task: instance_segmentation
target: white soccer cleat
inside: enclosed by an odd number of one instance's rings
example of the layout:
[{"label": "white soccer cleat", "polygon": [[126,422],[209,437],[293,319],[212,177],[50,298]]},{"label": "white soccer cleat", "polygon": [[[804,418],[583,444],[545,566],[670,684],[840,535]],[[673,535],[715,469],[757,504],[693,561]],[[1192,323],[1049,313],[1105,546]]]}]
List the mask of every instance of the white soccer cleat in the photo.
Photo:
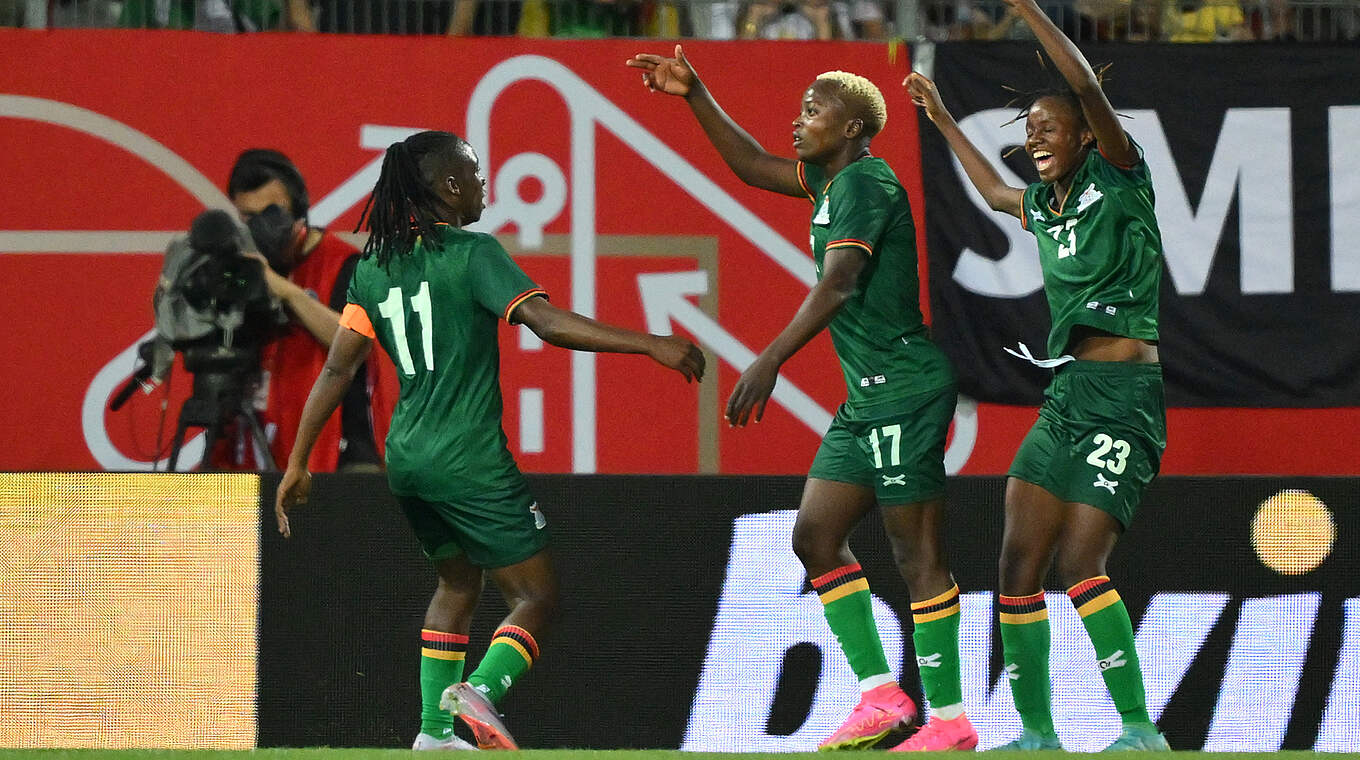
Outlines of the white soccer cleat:
[{"label": "white soccer cleat", "polygon": [[477,747],[454,734],[442,739],[426,733],[420,733],[415,739],[412,746],[412,750],[420,751],[427,750],[467,750],[478,751]]}]

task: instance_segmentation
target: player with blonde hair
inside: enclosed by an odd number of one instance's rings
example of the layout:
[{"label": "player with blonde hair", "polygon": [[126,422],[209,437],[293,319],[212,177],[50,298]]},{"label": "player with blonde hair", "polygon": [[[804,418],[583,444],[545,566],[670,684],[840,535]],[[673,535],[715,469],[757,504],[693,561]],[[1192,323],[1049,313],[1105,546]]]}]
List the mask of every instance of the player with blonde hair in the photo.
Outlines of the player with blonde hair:
[{"label": "player with blonde hair", "polygon": [[879,89],[862,76],[836,71],[821,74],[803,93],[792,135],[796,160],[772,155],[730,119],[711,96],[677,44],[673,58],[641,53],[629,60],[650,90],[683,97],[728,166],[746,184],[812,201],[811,245],[819,279],[785,328],[744,371],[726,406],[726,418],[736,427],[761,419],[783,363],[828,327],[849,389],[847,401],[839,408],[810,469],[793,531],[792,545],[824,607],[825,615],[861,685],[862,698],[843,725],[820,745],[821,749],[864,748],[917,721],[917,708],[897,682],[887,662],[872,613],[868,580],[847,544],[852,528],[877,505],[898,567],[910,591],[916,656],[931,714],[929,722],[895,750],[973,749],[978,738],[963,711],[959,661],[960,592],[947,567],[942,538],[945,484],[943,454],[956,400],[954,375],[946,356],[930,341],[915,294],[919,292],[915,230],[906,192],[885,161],[870,155],[869,143],[886,125],[886,108]]}]

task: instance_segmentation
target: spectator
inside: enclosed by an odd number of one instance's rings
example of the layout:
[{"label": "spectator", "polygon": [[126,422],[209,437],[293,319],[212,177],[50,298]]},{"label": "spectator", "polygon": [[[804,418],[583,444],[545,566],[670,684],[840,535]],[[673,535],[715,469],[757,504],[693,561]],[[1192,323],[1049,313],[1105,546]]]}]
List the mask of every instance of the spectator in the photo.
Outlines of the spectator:
[{"label": "spectator", "polygon": [[[360,257],[356,249],[330,233],[307,223],[308,195],[303,178],[291,160],[275,150],[252,149],[241,153],[232,169],[226,190],[267,262],[266,279],[271,292],[281,301],[290,319],[289,325],[265,345],[261,355],[261,380],[255,403],[263,426],[272,433],[270,446],[274,463],[283,464],[296,434],[301,412],[316,375],[320,372],[339,322],[338,308],[344,308],[348,283]],[[370,414],[370,388],[379,384],[367,371],[359,376],[370,381],[353,384],[338,414],[328,421],[309,462],[313,471],[378,470],[380,461]],[[223,469],[259,469],[263,464],[249,445],[246,431],[228,428],[222,442],[212,454],[212,466]]]},{"label": "spectator", "polygon": [[1250,40],[1254,38],[1239,0],[1178,0],[1177,4],[1166,13],[1164,25],[1171,42],[1205,42]]},{"label": "spectator", "polygon": [[[287,29],[315,31],[310,9],[305,0],[171,0],[164,2],[157,0],[124,0],[115,25],[126,28],[149,28],[190,29],[219,32],[248,32]],[[84,4],[79,0],[72,3],[77,8]],[[57,14],[58,3],[54,8],[54,18]],[[98,25],[87,22],[76,25]]]},{"label": "spectator", "polygon": [[783,0],[777,3],[770,0],[756,0],[747,7],[740,34],[741,39],[807,40],[854,39],[854,33],[851,25],[848,6],[844,3],[827,0]]}]

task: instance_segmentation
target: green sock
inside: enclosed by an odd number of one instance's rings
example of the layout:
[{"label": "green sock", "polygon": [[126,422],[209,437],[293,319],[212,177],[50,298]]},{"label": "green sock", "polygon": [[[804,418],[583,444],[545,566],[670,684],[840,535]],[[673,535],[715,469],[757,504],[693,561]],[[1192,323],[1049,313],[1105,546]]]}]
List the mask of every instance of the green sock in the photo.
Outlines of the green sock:
[{"label": "green sock", "polygon": [[496,631],[486,654],[477,668],[468,679],[468,683],[483,693],[494,703],[498,703],[517,679],[530,669],[539,652],[536,641],[527,630],[511,625],[503,625]]},{"label": "green sock", "polygon": [[933,598],[911,604],[914,625],[913,640],[917,656],[917,663],[926,699],[930,706],[935,709],[959,705],[963,702],[961,680],[959,650],[960,606],[958,586],[954,584],[948,591]]},{"label": "green sock", "polygon": [[832,631],[836,636],[856,676],[861,682],[890,672],[872,613],[871,598],[868,583],[859,564],[851,564],[810,580],[811,584],[823,603],[825,616]]},{"label": "green sock", "polygon": [[452,733],[454,725],[452,714],[439,708],[443,691],[450,686],[461,681],[468,639],[466,635],[446,633],[422,628],[422,640],[420,678],[422,696],[421,725],[420,732],[443,739]]},{"label": "green sock", "polygon": [[1108,577],[1098,576],[1074,585],[1067,592],[1079,614],[1097,653],[1100,670],[1124,725],[1151,723],[1146,707],[1146,697],[1130,619],[1125,605]]},{"label": "green sock", "polygon": [[1051,701],[1051,684],[1049,672],[1049,663],[1051,639],[1045,598],[1042,591],[1034,595],[1019,597],[1000,595],[999,600],[999,616],[1006,675],[1009,679],[1015,705],[1025,729],[1045,735],[1054,735]]}]

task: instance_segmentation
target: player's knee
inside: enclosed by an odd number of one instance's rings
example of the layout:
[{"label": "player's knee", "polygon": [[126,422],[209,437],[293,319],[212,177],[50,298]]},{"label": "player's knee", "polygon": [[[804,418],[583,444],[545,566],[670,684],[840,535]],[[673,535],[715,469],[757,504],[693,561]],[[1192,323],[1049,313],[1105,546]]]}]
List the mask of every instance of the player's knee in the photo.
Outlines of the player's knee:
[{"label": "player's knee", "polygon": [[1078,552],[1069,553],[1065,552],[1058,558],[1057,567],[1059,581],[1066,587],[1070,587],[1089,579],[1106,574],[1104,557],[1088,553]]},{"label": "player's knee", "polygon": [[839,543],[816,526],[798,522],[792,532],[792,547],[795,554],[810,574],[817,575],[835,569],[838,565]]},{"label": "player's knee", "polygon": [[1046,560],[1024,546],[1003,545],[999,561],[999,571],[1000,593],[1010,596],[1025,595],[1031,594],[1042,588],[1043,576],[1046,570]]}]

